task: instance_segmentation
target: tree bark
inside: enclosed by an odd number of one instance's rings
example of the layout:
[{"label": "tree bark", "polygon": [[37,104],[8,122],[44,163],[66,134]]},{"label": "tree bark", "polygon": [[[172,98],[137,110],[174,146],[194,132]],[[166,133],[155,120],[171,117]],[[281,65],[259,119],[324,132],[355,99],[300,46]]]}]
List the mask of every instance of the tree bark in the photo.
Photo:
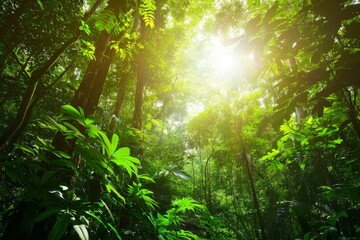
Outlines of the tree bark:
[{"label": "tree bark", "polygon": [[123,101],[125,96],[127,80],[128,79],[124,78],[119,81],[117,96],[114,108],[110,122],[109,127],[110,132],[114,132],[116,128],[117,118],[119,118],[122,106]]},{"label": "tree bark", "polygon": [[[43,86],[43,80],[41,79],[45,74],[53,65],[58,59],[62,53],[77,41],[80,36],[80,31],[78,30],[72,38],[65,42],[62,46],[58,48],[44,64],[44,65],[37,69],[32,73],[28,83],[28,86],[23,98],[18,109],[14,120],[7,127],[0,138],[0,149],[6,149],[8,145],[13,143],[17,141],[18,138],[21,134],[21,132],[25,127],[21,125],[28,123],[24,119],[29,119],[32,112],[33,106],[31,109],[30,107],[34,99],[34,94],[40,86],[40,90]],[[84,17],[83,19],[86,20],[94,12],[97,7],[103,0],[98,0]],[[9,147],[12,148],[12,146]]]},{"label": "tree bark", "polygon": [[132,127],[141,130],[142,126],[142,115],[143,97],[143,93],[147,76],[146,69],[145,71],[146,65],[145,60],[144,58],[140,58],[138,62],[139,62],[138,67],[138,74],[136,87],[135,98],[135,106],[133,114],[132,123]]},{"label": "tree bark", "polygon": [[[72,106],[77,107],[81,107],[85,109],[90,98],[95,79],[97,76],[100,70],[105,53],[107,49],[107,46],[110,41],[111,37],[110,33],[105,32],[107,31],[102,31],[102,32],[96,44],[95,49],[95,59],[91,60],[89,63],[82,81],[79,86],[71,103]],[[84,111],[87,115],[92,113]]]},{"label": "tree bark", "polygon": [[261,215],[260,206],[257,196],[256,192],[253,178],[250,167],[249,160],[244,150],[243,149],[242,156],[243,160],[245,163],[246,168],[248,176],[251,189],[254,206],[256,212],[260,227],[262,239],[264,240],[266,239],[265,228],[263,220]]},{"label": "tree bark", "polygon": [[[138,62],[137,69],[137,81],[135,95],[135,106],[133,114],[132,123],[132,127],[141,130],[142,126],[142,118],[143,96],[143,92],[145,87],[145,83],[148,79],[149,78],[148,71],[146,64],[146,60],[144,55],[144,51],[142,51],[137,57],[137,64]],[[139,42],[142,43],[146,42],[147,36],[147,30],[144,22],[142,21],[141,20],[140,27],[140,38]]]},{"label": "tree bark", "polygon": [[31,114],[30,106],[33,100],[35,92],[37,91],[38,85],[42,86],[43,82],[40,78],[46,73],[49,68],[53,65],[60,55],[63,52],[75,42],[79,37],[74,37],[67,41],[63,46],[58,49],[44,65],[33,72],[29,80],[27,89],[25,93],[18,109],[14,120],[8,126],[0,138],[0,149],[4,149],[10,142],[14,142],[16,136],[21,136],[17,132],[25,128],[22,126],[25,122],[24,119],[27,118],[27,115]]},{"label": "tree bark", "polygon": [[98,105],[102,90],[113,58],[115,54],[115,50],[108,47],[105,53],[104,58],[96,76],[94,80],[93,86],[91,90],[90,97],[84,110],[90,114],[94,114],[95,110]]},{"label": "tree bark", "polygon": [[[23,116],[22,114],[21,123],[15,122],[14,121],[12,125],[10,125],[14,127],[9,129],[11,129],[11,133],[4,133],[3,136],[7,134],[11,134],[12,135],[7,138],[7,144],[1,149],[7,152],[10,152],[13,148],[13,144],[17,142],[26,127],[28,123],[31,118],[31,114],[37,104],[46,93],[52,88],[54,84],[60,80],[69,70],[73,64],[74,62],[73,60],[66,68],[56,79],[49,87],[45,88],[36,88],[34,92],[26,92],[25,96],[31,94],[33,96],[31,97],[26,96],[27,98],[32,99],[30,103],[25,103],[23,100],[24,104],[20,107],[26,107],[26,110],[24,110],[25,114]],[[18,125],[15,124],[18,123]]]}]

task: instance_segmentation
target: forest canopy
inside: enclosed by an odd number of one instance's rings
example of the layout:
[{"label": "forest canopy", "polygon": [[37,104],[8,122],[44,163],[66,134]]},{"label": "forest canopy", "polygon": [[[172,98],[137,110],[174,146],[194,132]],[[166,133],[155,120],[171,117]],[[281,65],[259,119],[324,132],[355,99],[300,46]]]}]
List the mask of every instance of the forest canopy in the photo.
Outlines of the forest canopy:
[{"label": "forest canopy", "polygon": [[360,239],[360,104],[358,88],[360,83],[360,2],[356,0],[198,0],[2,0],[0,8],[0,105],[2,116],[0,120],[0,239],[82,239],[157,239],[161,240],[194,239],[274,239],[333,240]]}]

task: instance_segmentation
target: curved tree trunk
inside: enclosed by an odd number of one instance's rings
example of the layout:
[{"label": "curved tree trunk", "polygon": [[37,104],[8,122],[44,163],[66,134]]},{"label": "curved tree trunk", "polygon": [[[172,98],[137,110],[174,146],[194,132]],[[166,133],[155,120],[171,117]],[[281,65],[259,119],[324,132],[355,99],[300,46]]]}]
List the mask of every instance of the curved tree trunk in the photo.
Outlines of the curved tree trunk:
[{"label": "curved tree trunk", "polygon": [[20,136],[21,133],[16,133],[24,129],[23,125],[27,122],[23,120],[27,118],[27,115],[31,114],[30,106],[34,99],[35,93],[38,87],[43,87],[43,83],[41,79],[50,67],[56,62],[60,55],[79,38],[75,36],[70,39],[59,48],[48,60],[44,65],[33,72],[29,81],[28,86],[16,114],[15,119],[13,119],[12,123],[8,125],[6,129],[0,138],[0,149],[6,148],[8,144],[17,140],[15,136]]},{"label": "curved tree trunk", "polygon": [[[79,39],[81,32],[78,30],[72,38],[65,42],[62,46],[58,48],[44,64],[44,65],[37,69],[32,73],[28,83],[28,86],[18,109],[14,120],[7,127],[0,138],[0,149],[5,149],[10,145],[17,141],[23,130],[28,121],[25,121],[25,119],[30,119],[30,116],[34,107],[30,107],[34,100],[35,92],[42,91],[43,85],[43,80],[41,79],[45,74],[56,62],[62,53],[76,42]],[[91,9],[84,15],[83,20],[87,20],[103,0],[97,0]],[[11,150],[12,147],[13,146],[9,146]]]},{"label": "curved tree trunk", "polygon": [[[8,137],[6,146],[2,149],[9,153],[13,148],[13,144],[17,142],[26,127],[28,123],[31,118],[31,114],[37,104],[47,93],[69,70],[72,66],[74,62],[75,58],[54,81],[54,82],[49,85],[48,87],[36,88],[34,92],[33,93],[27,92],[26,91],[26,95],[28,94],[32,94],[31,99],[32,99],[30,103],[26,103],[26,106],[24,105],[21,107],[27,107],[28,108],[24,111],[27,112],[22,116],[21,120],[21,124],[17,125],[16,126],[14,122],[12,125],[15,125],[14,128],[11,128],[12,132],[12,135]],[[29,99],[31,97],[25,96]]]}]

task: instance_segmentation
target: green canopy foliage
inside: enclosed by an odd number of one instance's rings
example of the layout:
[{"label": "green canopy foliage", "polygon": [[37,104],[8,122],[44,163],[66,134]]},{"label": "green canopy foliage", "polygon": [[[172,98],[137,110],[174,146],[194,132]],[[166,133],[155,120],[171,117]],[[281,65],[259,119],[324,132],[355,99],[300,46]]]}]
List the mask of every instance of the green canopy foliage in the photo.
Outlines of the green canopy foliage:
[{"label": "green canopy foliage", "polygon": [[360,55],[360,2],[353,0],[208,1],[144,0],[13,1],[4,0],[0,8],[0,137],[0,239],[254,239],[360,239],[359,205],[360,197],[360,109],[359,105]]}]

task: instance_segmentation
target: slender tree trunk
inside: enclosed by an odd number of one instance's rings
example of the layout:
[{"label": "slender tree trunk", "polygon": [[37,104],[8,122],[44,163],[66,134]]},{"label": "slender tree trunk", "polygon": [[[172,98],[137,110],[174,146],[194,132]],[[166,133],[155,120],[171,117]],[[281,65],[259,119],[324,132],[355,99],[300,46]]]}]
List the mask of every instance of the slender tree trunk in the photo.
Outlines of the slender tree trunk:
[{"label": "slender tree trunk", "polygon": [[263,220],[261,215],[260,206],[257,196],[256,192],[253,178],[250,167],[249,160],[244,150],[243,149],[242,156],[243,160],[245,163],[246,168],[248,176],[252,194],[254,206],[256,212],[260,227],[262,239],[264,240],[266,239],[265,228]]},{"label": "slender tree trunk", "polygon": [[88,101],[84,110],[90,114],[94,113],[96,108],[98,105],[102,90],[113,58],[115,54],[115,50],[108,47],[105,53],[104,58],[100,66],[92,87],[89,100]]},{"label": "slender tree trunk", "polygon": [[[32,95],[31,99],[32,99],[30,103],[23,103],[25,104],[21,107],[27,107],[27,109],[23,111],[27,112],[23,116],[22,114],[21,124],[17,125],[13,124],[16,129],[12,129],[12,135],[8,138],[6,146],[2,149],[9,153],[13,148],[13,144],[16,143],[26,127],[28,123],[31,118],[31,114],[37,104],[48,91],[52,88],[54,84],[60,80],[69,70],[72,66],[74,62],[73,60],[68,66],[56,79],[49,87],[45,88],[46,87],[40,88],[36,88],[34,92],[26,92],[25,96],[30,94]],[[26,97],[29,98],[30,100],[30,97]]]},{"label": "slender tree trunk", "polygon": [[[77,41],[80,36],[80,31],[77,31],[74,36],[67,41],[53,53],[49,59],[45,62],[43,66],[37,69],[32,73],[28,83],[27,89],[18,109],[14,120],[9,124],[0,138],[0,149],[5,149],[9,143],[13,143],[16,142],[17,138],[16,136],[21,136],[21,131],[25,128],[22,125],[26,124],[27,121],[23,121],[31,114],[33,108],[29,108],[33,101],[34,94],[37,90],[38,87],[43,87],[43,81],[41,79],[45,74],[53,65],[58,59],[62,53]],[[91,16],[91,15],[102,1],[103,0],[98,0],[84,17],[83,19],[85,20]],[[20,131],[20,133],[17,132]]]},{"label": "slender tree trunk", "polygon": [[128,79],[124,78],[119,81],[117,96],[114,108],[110,122],[109,127],[110,132],[114,132],[116,128],[117,119],[120,117],[120,114],[122,106],[123,101],[125,96],[127,80]]},{"label": "slender tree trunk", "polygon": [[143,128],[142,127],[142,115],[143,97],[143,93],[145,85],[145,82],[147,78],[146,67],[145,59],[144,58],[140,58],[138,62],[138,74],[136,87],[135,98],[135,106],[133,114],[132,123],[132,127],[139,129]]},{"label": "slender tree trunk", "polygon": [[[144,55],[143,53],[145,52],[140,52],[140,53],[137,57],[137,81],[135,93],[135,106],[133,114],[132,123],[132,127],[136,128],[141,130],[142,126],[142,117],[143,97],[143,92],[145,87],[145,83],[148,79],[149,78],[148,74],[148,70],[146,64],[146,60]],[[139,42],[144,43],[147,39],[147,30],[144,22],[142,21],[141,20],[140,27],[140,38]]]},{"label": "slender tree trunk", "polygon": [[210,178],[211,180],[210,171],[210,159],[212,158],[214,151],[214,149],[212,149],[211,152],[207,158],[205,163],[204,172],[204,178],[205,180],[204,185],[205,195],[205,199],[207,206],[211,212],[212,208],[211,191],[211,187]]},{"label": "slender tree trunk", "polygon": [[38,85],[42,86],[43,82],[40,79],[55,62],[58,58],[62,52],[63,52],[75,42],[78,39],[74,37],[68,41],[54,53],[50,59],[40,68],[34,71],[31,76],[29,80],[28,86],[26,91],[21,102],[14,120],[8,126],[0,138],[0,149],[5,149],[9,142],[14,142],[16,136],[21,136],[17,132],[25,128],[22,126],[25,122],[24,119],[27,118],[27,114],[31,114],[30,107],[32,103],[34,95],[37,89]]}]

